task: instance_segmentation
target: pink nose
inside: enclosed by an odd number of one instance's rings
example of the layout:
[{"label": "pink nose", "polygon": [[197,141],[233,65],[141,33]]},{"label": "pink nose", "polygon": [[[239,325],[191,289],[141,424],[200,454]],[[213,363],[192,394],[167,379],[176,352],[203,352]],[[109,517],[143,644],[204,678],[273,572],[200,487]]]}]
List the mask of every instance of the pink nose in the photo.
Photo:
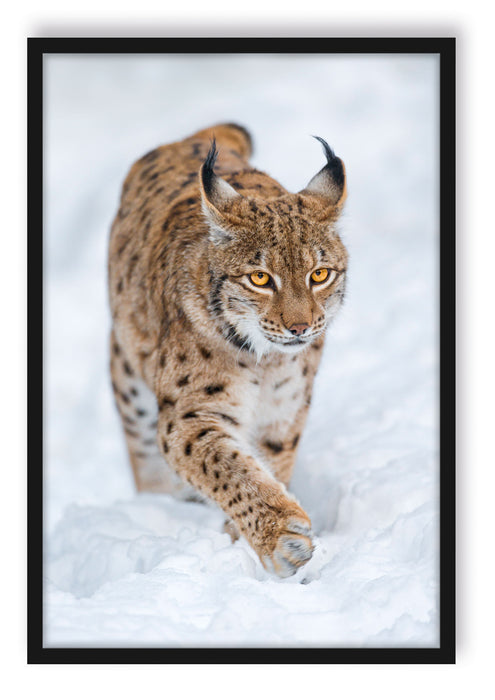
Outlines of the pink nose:
[{"label": "pink nose", "polygon": [[305,323],[300,323],[298,324],[293,324],[289,329],[289,330],[293,335],[298,336],[304,334],[305,331],[309,328],[309,324]]}]

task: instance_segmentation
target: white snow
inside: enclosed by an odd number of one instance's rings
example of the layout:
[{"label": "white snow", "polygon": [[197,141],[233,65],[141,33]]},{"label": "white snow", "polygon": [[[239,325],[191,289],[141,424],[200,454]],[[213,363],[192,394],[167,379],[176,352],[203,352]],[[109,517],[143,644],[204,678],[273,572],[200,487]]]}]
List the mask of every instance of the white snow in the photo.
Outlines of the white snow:
[{"label": "white snow", "polygon": [[[51,56],[45,58],[45,456],[44,644],[48,646],[438,646],[438,365],[437,58],[430,56],[185,56]],[[348,300],[328,336],[306,431],[301,443],[292,489],[311,517],[319,543],[312,561],[292,578],[281,581],[267,574],[244,540],[233,544],[222,531],[223,515],[217,509],[153,494],[136,495],[111,391],[107,364],[109,316],[106,292],[106,245],[122,181],[132,161],[158,144],[179,139],[208,124],[235,120],[251,129],[257,146],[253,162],[294,192],[303,188],[324,162],[320,146],[309,134],[323,136],[346,162],[350,194],[341,230],[351,256]]]}]

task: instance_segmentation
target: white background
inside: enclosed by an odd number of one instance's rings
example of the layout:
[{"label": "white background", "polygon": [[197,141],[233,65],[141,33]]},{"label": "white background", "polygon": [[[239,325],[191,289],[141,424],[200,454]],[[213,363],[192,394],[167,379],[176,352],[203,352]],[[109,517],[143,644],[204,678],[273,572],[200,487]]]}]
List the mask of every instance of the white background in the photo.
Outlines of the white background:
[{"label": "white background", "polygon": [[[262,20],[256,2],[230,16],[227,7],[210,2],[203,10],[192,8],[182,16],[167,16],[163,7],[149,3],[148,20],[142,20],[148,4],[108,7],[86,1],[82,9],[60,3],[44,3],[43,13],[29,6],[20,10],[3,41],[4,116],[11,117],[4,127],[5,141],[2,191],[8,193],[5,201],[14,203],[4,220],[2,294],[8,370],[1,418],[7,440],[2,528],[4,547],[2,658],[10,671],[4,675],[5,686],[10,681],[16,696],[56,697],[116,694],[125,698],[149,692],[166,692],[173,680],[181,684],[180,694],[187,697],[196,677],[203,697],[210,687],[217,698],[235,693],[241,697],[272,692],[294,696],[320,688],[323,692],[353,697],[415,697],[419,694],[463,697],[483,684],[483,674],[490,671],[493,610],[489,564],[491,552],[493,473],[492,425],[493,355],[492,319],[490,289],[493,246],[491,213],[493,145],[493,100],[489,93],[492,57],[490,24],[476,4],[468,13],[465,3],[450,3],[443,11],[421,2],[415,3],[414,15],[388,3],[374,3],[372,18],[364,3],[346,3],[344,15],[307,4],[294,16],[286,6],[273,8]],[[441,35],[458,37],[459,136],[458,145],[459,374],[458,507],[458,663],[456,667],[361,667],[358,672],[351,667],[283,667],[272,669],[205,667],[184,678],[183,668],[141,667],[29,667],[25,666],[25,242],[25,36],[30,35],[150,35],[152,31],[159,35],[322,35]],[[15,108],[12,115],[4,115],[12,104]],[[246,671],[251,684],[242,679]]]}]

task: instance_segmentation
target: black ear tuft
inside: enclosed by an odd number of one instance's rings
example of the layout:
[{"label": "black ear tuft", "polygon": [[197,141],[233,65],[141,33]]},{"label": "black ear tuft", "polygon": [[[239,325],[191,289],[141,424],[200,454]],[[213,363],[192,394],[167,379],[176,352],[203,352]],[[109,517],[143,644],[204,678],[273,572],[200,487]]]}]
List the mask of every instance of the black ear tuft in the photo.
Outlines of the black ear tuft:
[{"label": "black ear tuft", "polygon": [[333,150],[324,139],[318,136],[312,136],[322,144],[325,155],[327,159],[327,167],[336,186],[342,188],[344,187],[345,179],[345,175],[343,165],[341,159],[336,156]]},{"label": "black ear tuft", "polygon": [[313,135],[313,139],[314,138],[322,144],[328,163],[336,157],[334,152],[325,140],[319,136]]},{"label": "black ear tuft", "polygon": [[202,181],[205,192],[207,196],[211,196],[215,177],[213,169],[215,165],[218,155],[215,138],[213,138],[210,148],[201,170]]}]

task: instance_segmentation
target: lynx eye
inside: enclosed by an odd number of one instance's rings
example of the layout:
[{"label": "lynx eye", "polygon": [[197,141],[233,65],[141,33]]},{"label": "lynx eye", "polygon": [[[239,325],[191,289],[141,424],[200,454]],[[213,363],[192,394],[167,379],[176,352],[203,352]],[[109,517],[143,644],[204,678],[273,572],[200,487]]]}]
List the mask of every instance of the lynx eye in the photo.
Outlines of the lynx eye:
[{"label": "lynx eye", "polygon": [[270,280],[270,276],[264,272],[258,271],[253,273],[249,276],[252,283],[257,286],[266,286]]},{"label": "lynx eye", "polygon": [[314,283],[318,284],[321,283],[327,279],[329,274],[329,270],[326,268],[322,268],[314,271],[311,275],[311,279]]}]

